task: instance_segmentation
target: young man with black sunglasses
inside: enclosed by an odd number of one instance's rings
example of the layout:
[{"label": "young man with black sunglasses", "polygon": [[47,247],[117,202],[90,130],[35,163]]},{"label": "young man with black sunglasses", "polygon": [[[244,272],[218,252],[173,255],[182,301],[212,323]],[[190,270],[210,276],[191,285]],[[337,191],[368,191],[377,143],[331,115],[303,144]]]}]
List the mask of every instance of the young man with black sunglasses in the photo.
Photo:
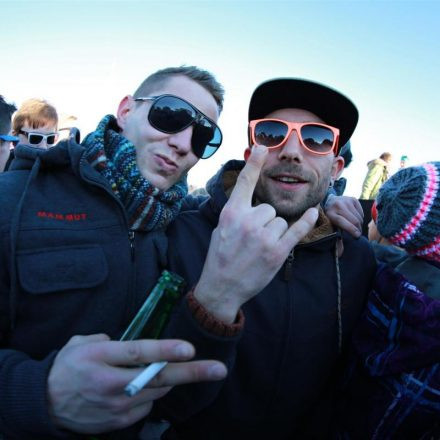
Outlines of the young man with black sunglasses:
[{"label": "young man with black sunglasses", "polygon": [[224,381],[177,388],[158,402],[157,413],[171,421],[172,425],[162,438],[190,440],[328,438],[332,415],[333,397],[339,371],[338,366],[344,356],[354,326],[363,308],[375,271],[374,255],[365,238],[356,239],[333,228],[320,206],[330,186],[343,170],[343,160],[339,155],[340,147],[348,142],[357,124],[358,112],[353,103],[341,93],[321,84],[305,80],[287,78],[267,81],[254,90],[249,109],[249,146],[245,152],[246,163],[237,160],[226,163],[208,185],[209,199],[196,211],[182,212],[168,230],[170,268],[184,277],[193,290],[183,298],[167,328],[167,337],[182,337],[195,345],[198,356],[222,360],[228,368],[228,376]]},{"label": "young man with black sunglasses", "polygon": [[[167,68],[148,77],[132,96],[126,96],[120,103],[116,117],[107,114],[95,130],[78,145],[75,133],[52,149],[35,148],[31,141],[33,126],[27,128],[28,142],[16,146],[16,156],[9,171],[0,176],[0,348],[0,435],[8,439],[67,438],[118,431],[119,438],[135,438],[152,406],[153,401],[179,383],[222,379],[226,374],[225,366],[219,361],[189,361],[194,355],[194,347],[181,340],[162,340],[118,341],[151,290],[166,264],[167,242],[164,231],[177,214],[187,192],[186,173],[202,157],[207,157],[220,146],[221,134],[216,124],[223,102],[223,88],[211,74],[195,67]],[[170,362],[157,378],[134,397],[125,396],[124,387],[143,370],[140,365],[160,360]]]}]

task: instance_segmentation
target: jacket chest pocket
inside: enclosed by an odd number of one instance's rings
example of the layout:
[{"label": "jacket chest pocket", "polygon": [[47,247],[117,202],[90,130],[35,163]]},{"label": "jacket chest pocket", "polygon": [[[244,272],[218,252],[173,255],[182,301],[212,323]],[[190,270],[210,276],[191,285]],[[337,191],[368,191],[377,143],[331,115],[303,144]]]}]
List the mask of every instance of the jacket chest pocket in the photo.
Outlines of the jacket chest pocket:
[{"label": "jacket chest pocket", "polygon": [[83,289],[95,287],[103,283],[108,276],[108,264],[103,249],[98,245],[79,245],[62,247],[37,249],[20,252],[17,257],[18,278],[23,289],[32,294],[42,294],[75,289]]}]

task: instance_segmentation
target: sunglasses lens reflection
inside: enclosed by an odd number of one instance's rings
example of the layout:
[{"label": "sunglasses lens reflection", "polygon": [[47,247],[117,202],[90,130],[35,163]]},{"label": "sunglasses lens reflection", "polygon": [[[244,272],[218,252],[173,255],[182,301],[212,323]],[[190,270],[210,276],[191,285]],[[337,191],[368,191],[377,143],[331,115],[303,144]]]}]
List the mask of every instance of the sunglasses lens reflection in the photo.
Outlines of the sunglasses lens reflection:
[{"label": "sunglasses lens reflection", "polygon": [[39,144],[43,140],[43,136],[38,134],[29,134],[28,137],[29,143],[33,145]]},{"label": "sunglasses lens reflection", "polygon": [[222,141],[222,136],[219,128],[208,119],[201,114],[198,114],[194,108],[184,101],[176,97],[170,96],[165,96],[156,100],[149,111],[148,120],[154,128],[165,133],[176,133],[181,131],[193,124],[193,132],[191,141],[192,145],[192,150],[197,157],[205,159],[211,156],[216,152]]},{"label": "sunglasses lens reflection", "polygon": [[282,143],[288,131],[287,125],[281,122],[275,121],[263,121],[256,124],[254,131],[255,142],[260,145],[268,147],[273,147],[278,145]]},{"label": "sunglasses lens reflection", "polygon": [[192,142],[192,148],[195,155],[200,158],[206,159],[213,155],[217,150],[221,144],[222,138],[220,130],[215,126],[205,119],[200,121],[194,125],[193,129]]},{"label": "sunglasses lens reflection", "polygon": [[157,100],[150,109],[149,116],[149,120],[153,127],[165,133],[177,133],[190,125],[195,118],[195,111],[187,104],[185,102],[173,97],[164,97]]},{"label": "sunglasses lens reflection", "polygon": [[334,136],[332,131],[324,127],[319,126],[311,124],[307,124],[301,128],[301,136],[304,143],[309,149],[315,152],[319,153],[323,153],[330,152],[333,146],[334,142]]},{"label": "sunglasses lens reflection", "polygon": [[55,143],[56,137],[55,135],[49,135],[47,138],[47,144],[49,145],[53,145]]}]

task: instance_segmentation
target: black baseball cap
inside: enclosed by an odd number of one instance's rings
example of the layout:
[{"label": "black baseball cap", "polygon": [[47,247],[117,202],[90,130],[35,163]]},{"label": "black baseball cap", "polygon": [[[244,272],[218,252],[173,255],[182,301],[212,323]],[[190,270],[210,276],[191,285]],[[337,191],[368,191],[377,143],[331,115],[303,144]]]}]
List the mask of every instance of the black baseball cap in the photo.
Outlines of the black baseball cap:
[{"label": "black baseball cap", "polygon": [[340,130],[339,149],[347,143],[354,131],[358,121],[358,110],[351,100],[339,92],[322,84],[307,80],[295,78],[276,78],[262,83],[255,90],[252,95],[249,107],[249,120],[259,119],[263,118],[270,113],[278,109],[287,108],[298,108],[307,110],[315,114],[326,123]]}]

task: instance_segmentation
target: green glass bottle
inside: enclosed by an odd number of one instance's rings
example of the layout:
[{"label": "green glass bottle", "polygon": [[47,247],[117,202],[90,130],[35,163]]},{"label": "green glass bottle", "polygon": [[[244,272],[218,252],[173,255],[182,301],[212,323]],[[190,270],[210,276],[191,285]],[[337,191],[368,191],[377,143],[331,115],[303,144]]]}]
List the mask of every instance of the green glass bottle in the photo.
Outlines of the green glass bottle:
[{"label": "green glass bottle", "polygon": [[164,270],[161,275],[157,283],[136,315],[122,336],[120,340],[123,341],[138,339],[157,339],[160,335],[166,324],[173,308],[182,294],[185,286],[185,282],[183,278],[174,273]]}]

